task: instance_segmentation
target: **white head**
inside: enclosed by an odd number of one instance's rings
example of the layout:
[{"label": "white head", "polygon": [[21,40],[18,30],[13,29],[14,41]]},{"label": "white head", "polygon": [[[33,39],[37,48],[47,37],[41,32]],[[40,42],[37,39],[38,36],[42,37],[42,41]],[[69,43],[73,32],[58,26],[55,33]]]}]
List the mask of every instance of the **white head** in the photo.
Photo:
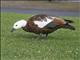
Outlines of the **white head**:
[{"label": "white head", "polygon": [[15,30],[26,26],[27,22],[28,21],[23,20],[19,20],[21,21],[16,21],[18,22],[14,23],[13,28],[11,32],[13,32]]}]

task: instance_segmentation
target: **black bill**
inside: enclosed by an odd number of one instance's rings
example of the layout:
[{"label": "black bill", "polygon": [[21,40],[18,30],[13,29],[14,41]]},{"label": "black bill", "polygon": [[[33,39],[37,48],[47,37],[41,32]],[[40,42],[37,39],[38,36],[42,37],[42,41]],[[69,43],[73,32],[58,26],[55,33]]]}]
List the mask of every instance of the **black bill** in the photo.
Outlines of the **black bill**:
[{"label": "black bill", "polygon": [[15,30],[16,29],[12,28],[11,32],[14,32]]}]

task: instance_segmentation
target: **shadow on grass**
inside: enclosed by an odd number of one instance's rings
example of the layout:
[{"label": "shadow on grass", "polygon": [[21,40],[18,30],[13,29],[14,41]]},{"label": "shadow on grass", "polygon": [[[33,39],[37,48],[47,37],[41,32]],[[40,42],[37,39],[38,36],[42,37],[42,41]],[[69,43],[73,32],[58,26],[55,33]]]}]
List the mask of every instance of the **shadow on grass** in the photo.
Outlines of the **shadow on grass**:
[{"label": "shadow on grass", "polygon": [[31,40],[38,40],[36,41],[43,40],[62,40],[60,41],[65,40],[71,40],[75,39],[75,37],[65,36],[56,35],[54,34],[55,35],[50,35],[47,37],[40,37],[39,35],[31,33],[23,33],[25,34],[21,33],[16,33],[11,37],[18,39]]},{"label": "shadow on grass", "polygon": [[37,34],[29,33],[30,34],[24,33],[25,34],[19,33],[17,35],[17,33],[12,37],[19,39],[17,38],[21,39],[19,38],[23,39],[27,40],[25,39],[30,40],[47,40],[48,38],[49,37],[45,38],[47,37],[42,37]]}]

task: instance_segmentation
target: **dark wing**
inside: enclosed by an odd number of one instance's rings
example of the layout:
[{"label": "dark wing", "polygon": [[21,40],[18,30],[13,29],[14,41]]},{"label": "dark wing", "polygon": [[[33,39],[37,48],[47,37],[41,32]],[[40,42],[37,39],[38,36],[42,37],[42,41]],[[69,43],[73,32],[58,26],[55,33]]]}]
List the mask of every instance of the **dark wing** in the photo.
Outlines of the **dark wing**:
[{"label": "dark wing", "polygon": [[60,28],[64,26],[65,23],[66,25],[66,21],[63,20],[63,19],[55,17],[55,19],[44,27],[44,28],[48,29],[52,29],[55,30]]}]

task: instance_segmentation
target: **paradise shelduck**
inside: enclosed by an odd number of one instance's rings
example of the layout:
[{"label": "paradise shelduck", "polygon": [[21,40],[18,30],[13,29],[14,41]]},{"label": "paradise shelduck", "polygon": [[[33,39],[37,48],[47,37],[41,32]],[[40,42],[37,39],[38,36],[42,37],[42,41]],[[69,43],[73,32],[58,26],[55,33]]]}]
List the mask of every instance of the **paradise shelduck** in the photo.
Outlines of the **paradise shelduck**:
[{"label": "paradise shelduck", "polygon": [[31,17],[26,21],[27,20],[23,20],[17,21],[18,22],[14,23],[13,28],[11,31],[12,32],[17,29],[21,28],[25,31],[35,33],[41,35],[45,35],[47,37],[49,33],[51,33],[57,30],[57,29],[64,28],[72,30],[75,30],[74,26],[73,26],[70,24],[74,22],[73,21],[61,18],[57,17],[50,16],[43,14],[37,14],[39,15],[35,15]]}]

